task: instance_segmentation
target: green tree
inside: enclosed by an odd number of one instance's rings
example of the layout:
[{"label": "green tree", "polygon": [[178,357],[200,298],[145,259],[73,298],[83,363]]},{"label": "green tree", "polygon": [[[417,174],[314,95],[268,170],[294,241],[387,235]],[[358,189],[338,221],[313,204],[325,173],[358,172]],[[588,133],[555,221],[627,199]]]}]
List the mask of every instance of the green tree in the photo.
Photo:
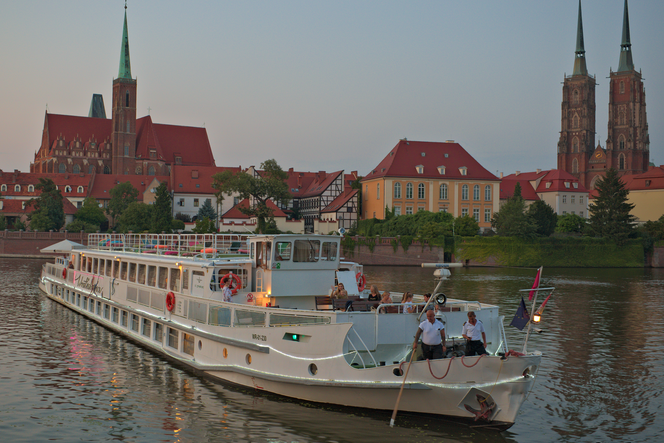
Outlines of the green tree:
[{"label": "green tree", "polygon": [[130,231],[139,233],[149,231],[151,226],[152,214],[152,206],[141,202],[131,202],[118,218],[118,231],[126,233]]},{"label": "green tree", "polygon": [[655,240],[664,240],[664,214],[656,221],[648,221],[644,224],[642,229],[646,232]]},{"label": "green tree", "polygon": [[214,221],[207,217],[203,217],[196,220],[196,226],[192,230],[193,232],[198,234],[207,233],[215,233],[216,229]]},{"label": "green tree", "polygon": [[633,225],[635,218],[629,213],[635,206],[627,202],[627,197],[629,193],[615,169],[609,169],[605,177],[598,179],[595,187],[598,194],[590,205],[590,220],[589,220],[591,231],[595,236],[604,238],[612,241],[619,245],[623,245],[627,240],[633,229]]},{"label": "green tree", "polygon": [[171,229],[174,231],[181,231],[185,229],[185,224],[182,220],[174,218],[172,222]]},{"label": "green tree", "polygon": [[15,231],[24,231],[26,230],[26,226],[24,222],[22,220],[18,219],[14,222],[14,224],[12,230]]},{"label": "green tree", "polygon": [[28,200],[28,205],[32,205],[33,211],[27,216],[30,223],[30,229],[37,231],[47,231],[52,230],[57,231],[65,224],[65,218],[63,206],[63,199],[62,195],[51,179],[45,178],[39,178],[40,183],[34,186],[36,190],[41,191],[39,197]]},{"label": "green tree", "polygon": [[267,226],[267,220],[273,218],[273,212],[267,203],[269,199],[278,204],[287,205],[291,198],[286,180],[288,176],[273,158],[261,164],[261,172],[259,177],[255,177],[245,172],[232,173],[231,171],[224,171],[213,176],[214,183],[212,187],[229,196],[237,192],[240,199],[250,199],[251,203],[248,208],[239,208],[244,214],[257,218],[259,233],[265,233]]},{"label": "green tree", "polygon": [[94,197],[87,197],[84,201],[82,207],[78,210],[74,216],[75,219],[85,223],[97,226],[97,230],[99,226],[107,220],[103,210],[100,208],[98,203]]},{"label": "green tree", "polygon": [[474,236],[478,234],[479,230],[479,225],[475,219],[471,216],[467,215],[457,217],[454,222],[454,231],[455,235],[464,236]]},{"label": "green tree", "polygon": [[0,231],[5,231],[3,230],[7,229],[7,221],[6,217],[2,214],[0,214]]},{"label": "green tree", "polygon": [[587,223],[585,218],[575,214],[565,214],[558,217],[557,223],[556,227],[555,232],[564,233],[583,233],[585,229]]},{"label": "green tree", "polygon": [[170,195],[167,188],[166,182],[162,182],[156,189],[155,196],[155,202],[152,211],[152,216],[151,231],[155,233],[165,232],[170,233],[173,219],[172,212],[172,204]]},{"label": "green tree", "polygon": [[185,223],[190,223],[191,221],[191,216],[188,214],[179,212],[177,213],[176,213],[174,218],[182,221]]},{"label": "green tree", "polygon": [[217,213],[212,206],[211,199],[205,199],[204,203],[199,209],[197,216],[197,219],[202,219],[206,217],[211,220],[215,221],[217,217]]},{"label": "green tree", "polygon": [[547,237],[551,235],[555,230],[558,217],[552,207],[542,200],[538,200],[529,206],[526,214],[536,223],[536,234]]},{"label": "green tree", "polygon": [[66,225],[65,230],[72,232],[77,232],[84,231],[87,233],[93,233],[99,230],[99,225],[92,224],[78,219]]},{"label": "green tree", "polygon": [[537,227],[533,219],[525,214],[525,203],[521,195],[521,189],[519,183],[516,184],[514,196],[508,198],[499,211],[495,213],[491,221],[492,227],[496,228],[498,235],[503,236],[513,236],[523,238],[529,238],[536,235]]},{"label": "green tree", "polygon": [[127,182],[121,183],[112,188],[109,192],[111,197],[106,211],[111,217],[114,225],[118,221],[117,218],[121,216],[131,203],[136,202],[138,197],[139,192],[128,180]]}]

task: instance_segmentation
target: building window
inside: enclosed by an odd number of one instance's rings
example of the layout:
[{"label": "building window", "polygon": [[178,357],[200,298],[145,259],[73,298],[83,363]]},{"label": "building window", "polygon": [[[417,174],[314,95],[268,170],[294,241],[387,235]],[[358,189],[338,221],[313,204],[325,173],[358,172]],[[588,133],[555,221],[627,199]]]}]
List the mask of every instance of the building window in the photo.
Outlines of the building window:
[{"label": "building window", "polygon": [[445,166],[441,166],[443,165],[437,167],[437,168],[440,175],[445,175]]},{"label": "building window", "polygon": [[570,202],[571,204],[575,204],[575,197],[576,196],[572,195],[570,197]]},{"label": "building window", "polygon": [[462,200],[468,200],[469,198],[469,186],[465,184],[462,187]]},{"label": "building window", "polygon": [[425,197],[425,188],[424,184],[420,183],[418,186],[418,199],[424,199]]},{"label": "building window", "polygon": [[625,148],[625,141],[623,137],[621,136],[619,140],[619,148],[620,150],[624,150]]},{"label": "building window", "polygon": [[619,86],[619,93],[622,94],[625,92],[625,88],[624,81],[620,81]]},{"label": "building window", "polygon": [[578,128],[579,126],[579,119],[578,115],[575,114],[572,120],[572,127],[574,128]]},{"label": "building window", "polygon": [[413,214],[413,207],[411,206],[407,206],[406,209],[406,214],[409,215]]},{"label": "building window", "polygon": [[394,214],[398,216],[399,215],[401,215],[401,207],[399,206],[395,206],[394,209]]},{"label": "building window", "polygon": [[407,183],[406,188],[406,199],[412,199],[413,197],[413,187],[412,183]]},{"label": "building window", "polygon": [[567,201],[567,195],[563,194],[562,197],[562,202],[564,205]]},{"label": "building window", "polygon": [[447,200],[448,198],[448,188],[447,184],[442,184],[440,185],[439,194],[439,198],[442,200]]},{"label": "building window", "polygon": [[377,193],[377,199],[380,199],[380,183],[377,183],[377,189],[376,187]]},{"label": "building window", "polygon": [[579,204],[583,204],[584,203],[584,199],[583,196],[579,196]]},{"label": "building window", "polygon": [[199,200],[198,198],[194,198],[194,205],[192,206],[196,207],[199,207]]},{"label": "building window", "polygon": [[185,199],[184,198],[180,198],[178,204],[178,205],[182,207],[183,206],[184,206]]},{"label": "building window", "polygon": [[572,173],[578,173],[578,161],[575,157],[572,162]]},{"label": "building window", "polygon": [[622,154],[620,154],[619,159],[619,168],[620,170],[624,170],[625,168],[625,156]]},{"label": "building window", "polygon": [[58,169],[60,174],[61,173],[66,173],[66,167],[64,163],[60,163]]},{"label": "building window", "polygon": [[579,103],[579,91],[575,89],[573,92],[572,97],[572,104],[574,105],[578,105]]},{"label": "building window", "polygon": [[425,209],[425,207],[423,206],[418,206],[418,212],[424,211]]},{"label": "building window", "polygon": [[467,174],[467,167],[464,166],[459,168],[460,173],[462,176],[466,176]]},{"label": "building window", "polygon": [[73,167],[73,173],[75,174],[79,174],[80,172],[80,166],[77,164],[76,163]]},{"label": "building window", "polygon": [[468,208],[462,208],[462,214],[461,212],[462,217],[468,216],[469,212]]},{"label": "building window", "polygon": [[478,185],[474,185],[473,190],[473,200],[478,201],[480,200],[480,186]]},{"label": "building window", "polygon": [[95,171],[95,166],[93,165],[89,165],[88,172],[89,174],[93,174]]},{"label": "building window", "polygon": [[156,172],[154,166],[150,166],[148,170],[148,175],[150,176],[154,176]]},{"label": "building window", "polygon": [[83,186],[78,186],[77,191],[77,193],[83,193],[84,191],[84,190]]},{"label": "building window", "polygon": [[125,107],[129,107],[130,105],[130,95],[128,90],[127,89],[125,96]]},{"label": "building window", "polygon": [[578,153],[579,151],[579,142],[577,138],[576,137],[573,139],[572,146],[572,153]]},{"label": "building window", "polygon": [[394,198],[399,199],[401,198],[401,184],[399,183],[395,183],[394,186]]},{"label": "building window", "polygon": [[177,165],[181,165],[182,163],[182,158],[178,156],[176,157],[175,158],[175,162]]},{"label": "building window", "polygon": [[7,187],[6,184],[2,184],[0,187],[0,191],[2,192],[6,192],[7,191]]},{"label": "building window", "polygon": [[473,217],[475,220],[475,221],[479,223],[480,221],[480,209],[478,208],[474,208],[473,211]]},{"label": "building window", "polygon": [[484,197],[485,201],[491,201],[492,199],[491,185],[486,185],[485,188],[485,195]]},{"label": "building window", "polygon": [[16,192],[20,192],[21,190],[21,186],[17,184],[16,186],[15,184],[14,191]]},{"label": "building window", "polygon": [[579,214],[583,219],[584,215],[583,210],[582,212],[581,210]]},{"label": "building window", "polygon": [[419,174],[423,174],[424,168],[424,166],[422,165],[417,165],[416,168],[417,173]]},{"label": "building window", "polygon": [[34,186],[32,185],[28,185],[28,192],[34,192]]},{"label": "building window", "polygon": [[130,146],[126,145],[124,147],[124,156],[129,156],[129,147]]},{"label": "building window", "polygon": [[488,223],[491,222],[491,209],[485,209],[484,212],[484,222]]}]

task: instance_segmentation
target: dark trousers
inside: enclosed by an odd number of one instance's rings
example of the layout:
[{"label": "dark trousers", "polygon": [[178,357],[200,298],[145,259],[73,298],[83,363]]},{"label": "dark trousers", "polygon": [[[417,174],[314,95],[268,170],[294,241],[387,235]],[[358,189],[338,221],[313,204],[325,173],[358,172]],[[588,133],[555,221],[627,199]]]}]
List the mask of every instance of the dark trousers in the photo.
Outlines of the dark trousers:
[{"label": "dark trousers", "polygon": [[472,341],[467,341],[466,352],[465,356],[472,356],[477,355],[488,354],[483,345],[483,342],[479,340],[476,340]]},{"label": "dark trousers", "polygon": [[428,345],[422,342],[422,354],[424,359],[438,359],[443,358],[443,351],[442,344],[434,345]]}]

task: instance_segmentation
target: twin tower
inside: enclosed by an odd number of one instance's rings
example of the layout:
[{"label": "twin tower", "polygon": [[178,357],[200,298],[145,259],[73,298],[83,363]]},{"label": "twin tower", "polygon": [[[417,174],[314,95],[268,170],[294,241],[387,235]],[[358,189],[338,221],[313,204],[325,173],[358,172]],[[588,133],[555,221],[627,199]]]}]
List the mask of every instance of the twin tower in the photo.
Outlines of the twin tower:
[{"label": "twin tower", "polygon": [[632,58],[627,0],[625,0],[620,58],[617,71],[610,71],[609,94],[608,134],[605,150],[599,144],[595,145],[595,114],[596,110],[595,95],[596,77],[588,75],[585,57],[581,5],[579,0],[577,38],[573,73],[564,79],[560,138],[558,144],[557,167],[575,176],[589,189],[593,189],[598,178],[605,175],[607,169],[616,169],[620,175],[640,174],[647,171],[649,163],[649,139],[646,112],[645,91],[641,73],[635,70]]}]

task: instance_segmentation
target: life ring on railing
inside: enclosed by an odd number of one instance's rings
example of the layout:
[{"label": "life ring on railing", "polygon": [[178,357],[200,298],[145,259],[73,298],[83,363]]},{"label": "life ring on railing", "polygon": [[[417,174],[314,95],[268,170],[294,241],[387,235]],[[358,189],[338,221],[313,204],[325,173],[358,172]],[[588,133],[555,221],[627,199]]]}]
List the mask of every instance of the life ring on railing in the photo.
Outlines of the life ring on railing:
[{"label": "life ring on railing", "polygon": [[67,270],[65,267],[62,272],[62,278],[65,279],[67,278]]},{"label": "life ring on railing", "polygon": [[235,295],[238,291],[238,289],[242,289],[242,285],[240,277],[237,274],[229,273],[227,274],[221,278],[219,284],[220,288],[223,288],[225,280],[229,278],[233,280],[236,284],[231,283],[231,290],[233,295]]},{"label": "life ring on railing", "polygon": [[169,312],[172,312],[175,306],[175,296],[173,292],[169,292],[166,297],[166,307]]},{"label": "life ring on railing", "polygon": [[359,271],[356,275],[356,280],[359,292],[360,291],[361,292],[365,289],[366,283],[366,277],[360,272]]}]

